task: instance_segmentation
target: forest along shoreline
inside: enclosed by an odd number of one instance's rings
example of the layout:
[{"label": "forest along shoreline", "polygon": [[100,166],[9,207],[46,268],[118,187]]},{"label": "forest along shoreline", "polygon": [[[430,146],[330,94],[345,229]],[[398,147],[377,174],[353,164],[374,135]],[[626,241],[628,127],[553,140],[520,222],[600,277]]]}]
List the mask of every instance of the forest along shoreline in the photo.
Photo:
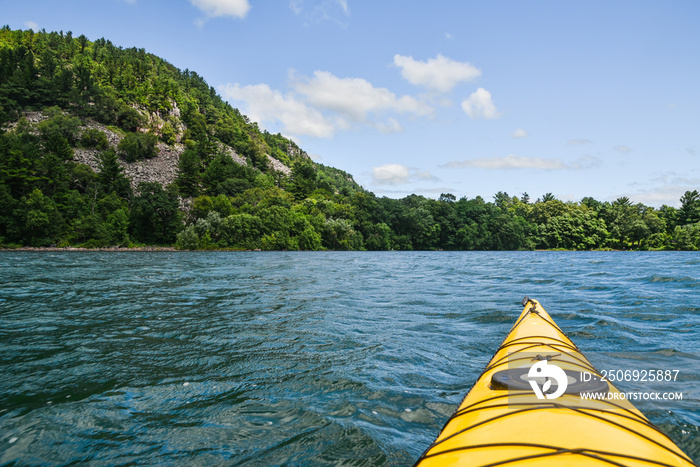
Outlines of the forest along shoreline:
[{"label": "forest along shoreline", "polygon": [[364,250],[466,251],[523,250],[700,250],[700,192],[690,189],[680,196],[678,206],[647,206],[623,196],[608,202],[585,197],[578,201],[562,201],[549,192],[531,200],[530,194],[499,191],[489,200],[470,192],[470,197],[444,192],[436,199],[414,194],[398,199],[377,196],[359,185],[349,173],[316,162],[292,140],[267,131],[224,100],[195,71],[182,70],[143,49],[119,47],[104,38],[91,41],[81,33],[11,30],[7,25],[0,30],[0,248],[40,247],[113,251],[168,248],[223,251]]},{"label": "forest along shoreline", "polygon": [[[228,248],[200,250],[185,250],[172,246],[151,246],[129,247],[95,247],[97,248],[68,246],[66,247],[41,247],[24,246],[15,248],[0,248],[0,254],[6,252],[235,252],[261,252],[269,250],[253,249],[236,249]],[[559,252],[563,253],[570,252],[630,252],[647,251],[652,252],[675,251],[679,252],[685,250],[640,250],[628,249],[630,250],[604,248],[606,249],[577,250],[573,249],[545,249],[523,250],[516,250],[514,251],[533,252]],[[469,251],[495,251],[493,250],[409,250],[415,252],[446,252]],[[329,252],[346,252],[349,250],[318,250]],[[288,252],[292,251],[299,252],[304,250],[273,250],[279,252]],[[406,252],[407,250],[385,250],[389,252]],[[353,250],[356,252],[374,252],[366,250]]]},{"label": "forest along shoreline", "polygon": [[0,253],[5,252],[14,252],[18,251],[25,252],[58,252],[62,251],[77,252],[91,252],[95,251],[116,252],[138,251],[147,252],[163,252],[182,251],[177,249],[174,247],[162,247],[158,246],[148,247],[100,247],[96,248],[78,247],[28,247],[13,248],[0,248]]}]

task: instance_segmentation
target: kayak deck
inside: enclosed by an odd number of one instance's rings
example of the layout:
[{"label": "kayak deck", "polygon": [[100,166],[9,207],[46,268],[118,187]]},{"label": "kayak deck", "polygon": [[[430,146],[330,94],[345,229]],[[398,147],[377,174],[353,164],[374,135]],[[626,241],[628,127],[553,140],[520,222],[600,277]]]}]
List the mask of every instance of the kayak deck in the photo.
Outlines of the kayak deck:
[{"label": "kayak deck", "polygon": [[[523,311],[508,335],[457,410],[449,419],[434,443],[425,451],[416,464],[422,467],[453,465],[476,466],[515,465],[522,466],[593,466],[597,465],[636,466],[694,466],[693,461],[626,399],[620,396],[619,390],[604,380],[571,340],[563,333],[539,303],[526,297]],[[556,372],[556,378],[534,378],[541,370]],[[600,400],[583,399],[581,393],[599,393]],[[591,375],[587,382],[582,373]]]}]

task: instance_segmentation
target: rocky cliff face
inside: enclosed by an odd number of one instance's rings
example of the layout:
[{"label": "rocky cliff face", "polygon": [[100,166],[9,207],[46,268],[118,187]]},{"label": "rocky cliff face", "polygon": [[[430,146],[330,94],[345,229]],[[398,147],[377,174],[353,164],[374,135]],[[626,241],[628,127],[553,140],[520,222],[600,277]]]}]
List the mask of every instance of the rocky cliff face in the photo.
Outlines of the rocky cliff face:
[{"label": "rocky cliff face", "polygon": [[[179,157],[186,148],[181,142],[170,145],[158,141],[158,155],[151,159],[146,159],[131,163],[120,159],[120,164],[123,168],[125,174],[130,181],[134,191],[140,182],[156,182],[165,187],[174,181],[177,175]],[[74,161],[91,167],[95,172],[99,172],[99,164],[98,157],[101,151],[97,149],[74,148]],[[110,147],[116,149],[123,137],[119,132],[115,131],[104,125],[90,120],[80,128],[81,132],[89,128],[103,132],[106,136]],[[227,154],[238,164],[247,165],[246,159],[237,154],[235,150],[231,147],[219,142],[219,150]],[[273,170],[289,176],[291,169],[277,159],[267,155],[269,167]],[[28,122],[35,125],[48,118],[40,112],[25,112],[24,116]],[[300,151],[290,145],[288,150],[295,153]]]}]

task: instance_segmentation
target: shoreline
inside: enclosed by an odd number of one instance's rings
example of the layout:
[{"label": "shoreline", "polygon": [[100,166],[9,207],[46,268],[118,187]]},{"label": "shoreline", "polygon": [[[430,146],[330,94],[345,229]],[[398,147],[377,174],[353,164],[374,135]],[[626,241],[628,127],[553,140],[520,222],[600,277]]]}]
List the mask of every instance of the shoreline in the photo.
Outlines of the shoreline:
[{"label": "shoreline", "polygon": [[[131,247],[100,247],[96,248],[78,247],[34,247],[24,246],[16,248],[0,248],[0,253],[5,252],[259,252],[263,250],[246,250],[224,249],[202,250],[180,250],[171,246],[153,246]],[[663,251],[689,251],[687,250],[638,250],[606,249],[582,250],[542,249],[536,249],[534,250],[382,250],[380,251],[391,251],[395,252],[400,251],[427,252],[433,251],[438,252],[455,252],[480,251],[484,252],[495,251],[509,251],[513,252],[518,251],[545,252],[633,252],[644,251],[648,252]],[[269,250],[272,251],[291,251],[308,252],[308,250]],[[339,250],[316,250],[319,251],[341,251]],[[364,251],[362,250],[346,250],[349,251]]]},{"label": "shoreline", "polygon": [[99,252],[103,251],[116,252],[141,251],[154,251],[152,252],[161,251],[165,252],[180,251],[173,247],[161,247],[157,246],[124,248],[120,247],[101,247],[97,248],[75,247],[26,247],[12,248],[0,248],[0,252],[26,251],[45,252],[59,252],[64,251],[87,252]]}]

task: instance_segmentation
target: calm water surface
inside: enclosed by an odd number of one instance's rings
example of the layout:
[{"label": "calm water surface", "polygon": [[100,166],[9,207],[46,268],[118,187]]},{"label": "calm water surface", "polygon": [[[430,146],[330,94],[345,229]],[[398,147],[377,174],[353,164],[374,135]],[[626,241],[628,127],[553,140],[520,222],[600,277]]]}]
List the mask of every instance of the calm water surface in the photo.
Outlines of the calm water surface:
[{"label": "calm water surface", "polygon": [[[0,464],[28,465],[87,463],[94,465],[410,465],[430,443],[481,372],[519,314],[524,294],[537,299],[597,367],[616,369],[679,369],[678,381],[656,388],[683,393],[683,400],[635,403],[651,420],[663,428],[696,462],[700,461],[700,253],[559,252],[291,253],[0,252]],[[648,390],[642,383],[619,383],[620,390]]]}]

